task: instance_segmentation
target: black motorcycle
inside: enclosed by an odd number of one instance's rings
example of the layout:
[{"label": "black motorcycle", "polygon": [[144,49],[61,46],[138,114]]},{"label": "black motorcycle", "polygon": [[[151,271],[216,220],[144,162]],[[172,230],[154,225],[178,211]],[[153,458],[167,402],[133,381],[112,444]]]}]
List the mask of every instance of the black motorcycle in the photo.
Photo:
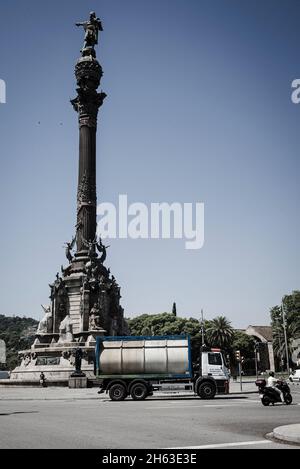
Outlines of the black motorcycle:
[{"label": "black motorcycle", "polygon": [[[258,387],[258,391],[261,398],[261,401],[264,406],[269,406],[270,404],[274,405],[277,402],[281,402],[280,394],[273,388],[266,386],[266,380],[262,379],[258,379],[255,383]],[[275,387],[283,393],[284,401],[289,406],[292,402],[292,397],[289,386],[286,381],[280,379]]]}]

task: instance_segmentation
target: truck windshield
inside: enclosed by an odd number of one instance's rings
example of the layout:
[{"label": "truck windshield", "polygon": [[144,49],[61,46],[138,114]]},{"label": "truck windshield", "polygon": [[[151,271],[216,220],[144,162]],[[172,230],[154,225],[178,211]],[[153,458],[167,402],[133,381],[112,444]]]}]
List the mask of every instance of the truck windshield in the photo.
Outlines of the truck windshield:
[{"label": "truck windshield", "polygon": [[221,354],[219,353],[215,353],[209,352],[208,355],[208,364],[211,365],[218,365],[222,366],[222,361]]}]

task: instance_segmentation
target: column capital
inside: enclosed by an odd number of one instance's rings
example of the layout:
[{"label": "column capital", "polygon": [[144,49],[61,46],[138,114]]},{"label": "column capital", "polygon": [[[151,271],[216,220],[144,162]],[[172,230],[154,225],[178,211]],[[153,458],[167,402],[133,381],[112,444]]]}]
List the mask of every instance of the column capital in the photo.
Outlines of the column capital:
[{"label": "column capital", "polygon": [[84,90],[78,87],[77,91],[78,95],[75,99],[71,100],[74,109],[79,115],[79,126],[86,125],[89,127],[96,127],[97,123],[97,117],[99,109],[102,105],[106,96],[105,92],[98,93],[94,90]]}]

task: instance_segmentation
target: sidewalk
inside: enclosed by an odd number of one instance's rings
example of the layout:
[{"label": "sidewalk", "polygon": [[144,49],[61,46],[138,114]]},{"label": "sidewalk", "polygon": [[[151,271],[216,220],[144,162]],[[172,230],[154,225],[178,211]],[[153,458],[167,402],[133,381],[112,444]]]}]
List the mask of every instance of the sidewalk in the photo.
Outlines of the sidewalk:
[{"label": "sidewalk", "polygon": [[[109,395],[103,394],[98,394],[98,387],[79,389],[70,389],[67,387],[49,387],[45,388],[37,387],[18,387],[0,387],[0,401],[5,400],[58,400],[81,399],[107,399]],[[242,386],[242,393],[240,390],[240,383],[234,383],[230,382],[230,394],[226,396],[241,394],[248,394],[257,392],[257,388],[253,382],[245,382]],[[192,391],[178,391],[174,390],[174,391],[155,392],[154,396],[160,397],[162,396],[166,397],[171,396],[175,397],[178,396],[184,396],[188,397],[193,395]]]},{"label": "sidewalk", "polygon": [[0,401],[13,400],[54,400],[91,399],[102,399],[106,397],[105,394],[97,394],[99,388],[70,389],[67,387],[48,387],[44,388],[38,387],[23,387],[7,387],[0,388]]},{"label": "sidewalk", "polygon": [[231,394],[238,394],[257,393],[258,389],[256,385],[255,386],[255,381],[246,381],[246,380],[242,382],[242,392],[241,389],[240,382],[238,381],[234,382],[231,380],[229,385],[230,393]]}]

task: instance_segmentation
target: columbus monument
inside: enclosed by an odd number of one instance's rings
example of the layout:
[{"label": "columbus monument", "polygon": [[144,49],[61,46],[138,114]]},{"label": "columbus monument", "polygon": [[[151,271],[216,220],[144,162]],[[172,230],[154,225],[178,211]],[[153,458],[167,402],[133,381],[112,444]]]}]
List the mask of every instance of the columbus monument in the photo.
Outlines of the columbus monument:
[{"label": "columbus monument", "polygon": [[80,348],[81,369],[89,379],[94,377],[94,349],[96,337],[100,335],[122,335],[128,332],[123,316],[123,309],[120,305],[120,288],[115,279],[104,265],[107,255],[107,247],[97,235],[96,210],[97,206],[96,187],[96,137],[98,112],[107,94],[97,91],[103,74],[101,65],[97,62],[95,47],[98,43],[99,32],[103,31],[101,20],[91,11],[89,19],[75,25],[83,28],[85,33],[81,56],[75,65],[75,74],[77,85],[77,96],[70,102],[78,115],[79,131],[79,153],[77,203],[77,218],[72,241],[64,243],[67,265],[61,267],[50,287],[50,303],[43,306],[44,316],[39,324],[34,342],[30,350],[20,351],[21,365],[11,373],[11,379],[32,381],[39,378],[41,371],[49,382],[67,380],[74,369],[76,357]]}]

